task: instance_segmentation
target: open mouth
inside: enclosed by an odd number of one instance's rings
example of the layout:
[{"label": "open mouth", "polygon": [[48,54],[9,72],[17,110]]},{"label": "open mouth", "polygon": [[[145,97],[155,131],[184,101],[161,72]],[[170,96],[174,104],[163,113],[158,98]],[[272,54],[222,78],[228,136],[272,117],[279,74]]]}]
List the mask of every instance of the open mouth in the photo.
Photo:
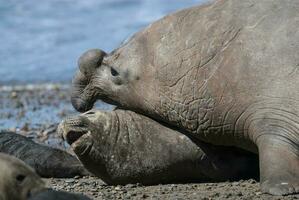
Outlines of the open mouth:
[{"label": "open mouth", "polygon": [[71,145],[77,141],[84,135],[88,133],[88,131],[78,131],[70,130],[72,131],[68,131],[65,136],[66,141]]}]

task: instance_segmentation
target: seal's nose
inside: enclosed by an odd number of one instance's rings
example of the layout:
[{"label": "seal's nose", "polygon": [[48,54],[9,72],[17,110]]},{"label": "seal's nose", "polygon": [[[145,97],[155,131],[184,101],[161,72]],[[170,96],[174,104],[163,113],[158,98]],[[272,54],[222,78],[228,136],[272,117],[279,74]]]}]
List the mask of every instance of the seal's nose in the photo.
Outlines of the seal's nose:
[{"label": "seal's nose", "polygon": [[87,51],[82,55],[81,55],[78,61],[79,68],[81,72],[82,73],[86,76],[89,77],[102,63],[104,56],[106,56],[106,53],[103,51],[99,49],[92,49]]}]

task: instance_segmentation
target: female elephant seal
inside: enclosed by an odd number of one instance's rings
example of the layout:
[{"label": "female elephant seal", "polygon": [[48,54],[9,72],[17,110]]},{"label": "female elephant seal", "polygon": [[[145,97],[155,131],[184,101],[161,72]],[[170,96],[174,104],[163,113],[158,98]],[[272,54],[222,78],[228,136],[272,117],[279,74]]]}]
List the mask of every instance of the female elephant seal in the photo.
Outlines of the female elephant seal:
[{"label": "female elephant seal", "polygon": [[14,157],[1,153],[0,154],[0,200],[26,200],[33,195],[37,193],[43,189],[45,185],[41,178],[36,174],[32,168],[28,167],[25,163],[18,159]]},{"label": "female elephant seal", "polygon": [[180,11],[165,17],[134,35],[128,42],[109,54],[99,50],[90,50],[79,59],[79,69],[73,81],[72,103],[77,110],[84,111],[92,107],[97,98],[150,117],[158,121],[163,122],[163,126],[174,127],[182,131],[187,135],[215,145],[235,146],[259,154],[261,191],[275,195],[299,193],[299,52],[299,1],[289,0],[282,1],[254,0],[247,1],[231,0],[218,0],[209,4]]},{"label": "female elephant seal", "polygon": [[126,184],[131,183],[154,184],[175,182],[206,181],[221,181],[252,177],[256,176],[258,171],[258,158],[253,154],[226,147],[214,147],[199,141],[193,141],[189,138],[180,132],[166,127],[155,121],[149,118],[127,110],[116,110],[112,112],[91,111],[81,115],[65,119],[59,126],[59,130],[86,168],[104,181],[109,184]]}]

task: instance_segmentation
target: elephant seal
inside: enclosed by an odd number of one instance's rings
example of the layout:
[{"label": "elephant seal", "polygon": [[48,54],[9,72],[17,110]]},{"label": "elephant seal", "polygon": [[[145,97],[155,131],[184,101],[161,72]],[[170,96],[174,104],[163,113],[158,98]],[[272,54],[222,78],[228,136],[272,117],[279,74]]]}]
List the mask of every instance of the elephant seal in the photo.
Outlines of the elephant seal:
[{"label": "elephant seal", "polygon": [[52,148],[44,145],[38,144],[29,139],[24,136],[17,134],[13,132],[5,131],[0,131],[0,152],[8,154],[16,157],[20,159],[33,168],[40,176],[45,177],[62,178],[73,177],[77,175],[81,176],[89,174],[82,165],[77,158],[66,152],[59,149]]},{"label": "elephant seal", "polygon": [[98,99],[147,116],[163,123],[164,126],[177,128],[187,135],[215,145],[234,146],[259,154],[260,167],[260,183],[262,192],[278,195],[294,194],[299,192],[299,55],[299,1],[287,0],[283,1],[253,0],[246,1],[232,0],[217,0],[207,4],[183,10],[167,16],[150,25],[136,34],[125,44],[108,54],[100,50],[91,50],[82,55],[79,61],[79,70],[73,79],[72,104],[77,110],[82,112],[91,109],[94,103]]},{"label": "elephant seal", "polygon": [[78,157],[87,169],[107,183],[116,185],[117,184],[140,183],[145,185],[162,183],[200,181],[222,181],[256,177],[258,176],[258,159],[256,155],[239,150],[226,147],[217,147],[198,141],[194,141],[189,138],[177,130],[171,129],[145,116],[135,113],[131,111],[118,109],[112,112],[92,111],[63,120],[59,126],[59,131],[70,145]]},{"label": "elephant seal", "polygon": [[0,154],[0,200],[27,200],[31,196],[39,192],[44,188],[45,184],[41,179],[34,171],[31,167],[27,166],[24,162],[14,157],[1,153]]},{"label": "elephant seal", "polygon": [[21,160],[13,156],[7,155],[9,154],[0,153],[0,200],[62,200],[66,199],[85,200],[89,200],[89,198],[82,195],[65,192],[61,191],[57,191],[47,188],[44,181],[35,173],[34,169],[30,167],[25,163]]},{"label": "elephant seal", "polygon": [[51,189],[46,189],[44,190],[39,192],[33,196],[32,196],[27,200],[91,200],[91,199],[83,195],[72,193],[62,191],[58,191]]}]

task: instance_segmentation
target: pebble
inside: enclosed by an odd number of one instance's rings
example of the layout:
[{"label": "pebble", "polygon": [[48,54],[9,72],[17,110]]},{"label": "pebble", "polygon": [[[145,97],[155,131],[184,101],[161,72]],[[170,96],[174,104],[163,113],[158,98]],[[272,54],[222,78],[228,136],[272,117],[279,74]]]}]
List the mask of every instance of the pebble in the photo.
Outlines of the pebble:
[{"label": "pebble", "polygon": [[121,190],[121,187],[120,186],[116,186],[115,189],[116,191]]},{"label": "pebble", "polygon": [[133,184],[128,184],[124,186],[127,188],[135,188],[137,186]]},{"label": "pebble", "polygon": [[237,195],[238,196],[243,196],[242,192],[238,192]]},{"label": "pebble", "polygon": [[253,184],[257,183],[257,181],[253,179],[251,179],[247,181],[249,182],[247,183]]},{"label": "pebble", "polygon": [[232,186],[239,186],[241,184],[238,182],[234,182],[233,181]]},{"label": "pebble", "polygon": [[17,92],[13,91],[13,93],[12,91],[10,97],[13,99],[17,98],[18,96]]},{"label": "pebble", "polygon": [[76,181],[73,179],[66,179],[65,182],[68,183],[74,183]]}]

